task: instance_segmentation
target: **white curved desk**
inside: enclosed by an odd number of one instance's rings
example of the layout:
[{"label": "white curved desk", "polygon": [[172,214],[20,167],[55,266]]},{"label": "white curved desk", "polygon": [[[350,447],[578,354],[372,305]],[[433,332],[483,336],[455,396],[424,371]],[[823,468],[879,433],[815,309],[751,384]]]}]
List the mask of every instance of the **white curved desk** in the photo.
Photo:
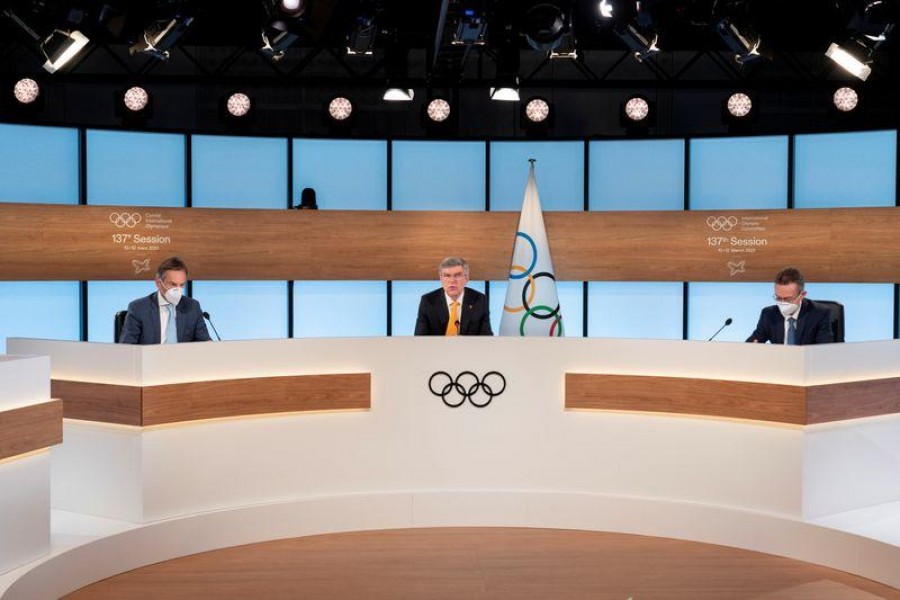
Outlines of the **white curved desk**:
[{"label": "white curved desk", "polygon": [[[66,405],[66,415],[96,420],[66,420],[64,445],[53,450],[52,501],[54,509],[124,521],[119,534],[62,554],[23,574],[2,598],[27,597],[58,575],[53,594],[150,562],[217,547],[315,533],[371,528],[466,525],[555,527],[610,530],[704,541],[796,557],[900,586],[892,561],[900,560],[898,547],[812,524],[811,520],[900,500],[900,398],[894,378],[900,377],[900,343],[893,341],[800,348],[700,342],[584,339],[436,338],[375,338],[252,341],[144,347],[18,339],[7,342],[12,353],[51,355],[54,386]],[[507,387],[481,409],[449,389],[448,405],[428,390],[429,379],[438,372],[502,373]],[[89,397],[97,385],[121,401],[112,419],[136,425],[103,423]],[[819,404],[829,407],[831,418],[807,418]],[[750,398],[756,421],[719,416],[741,416]],[[841,395],[851,399],[851,411],[835,411]],[[471,391],[479,405],[489,398],[482,387]],[[578,410],[573,407],[611,407],[630,410]],[[670,383],[681,387],[658,402]],[[832,420],[823,426],[787,424]],[[125,545],[141,549],[121,558]],[[812,408],[790,412],[798,401]],[[497,392],[499,378],[485,380]],[[330,381],[342,391],[326,393]],[[329,376],[309,385],[309,376]],[[179,389],[189,391],[180,404]]]}]

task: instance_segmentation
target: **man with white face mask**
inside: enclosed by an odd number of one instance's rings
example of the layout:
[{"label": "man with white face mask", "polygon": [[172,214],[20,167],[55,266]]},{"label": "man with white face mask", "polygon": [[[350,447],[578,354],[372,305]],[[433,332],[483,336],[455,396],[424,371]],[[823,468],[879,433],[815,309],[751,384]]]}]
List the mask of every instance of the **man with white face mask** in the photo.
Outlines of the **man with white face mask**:
[{"label": "man with white face mask", "polygon": [[188,278],[188,272],[185,263],[176,256],[162,262],[158,267],[155,280],[157,291],[148,296],[132,301],[129,306],[119,342],[131,344],[169,344],[210,340],[199,302],[182,294]]},{"label": "man with white face mask", "polygon": [[753,342],[792,345],[807,345],[833,342],[830,310],[806,299],[803,275],[795,268],[790,267],[782,270],[776,275],[774,283],[774,297],[776,304],[763,309],[756,329],[746,341]]}]

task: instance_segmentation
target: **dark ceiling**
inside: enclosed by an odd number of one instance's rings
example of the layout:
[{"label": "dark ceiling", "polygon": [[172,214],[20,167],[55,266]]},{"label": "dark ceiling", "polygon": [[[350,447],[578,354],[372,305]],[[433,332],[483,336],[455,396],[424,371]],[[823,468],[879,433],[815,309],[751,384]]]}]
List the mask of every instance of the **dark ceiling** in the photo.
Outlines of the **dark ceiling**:
[{"label": "dark ceiling", "polygon": [[[120,124],[107,106],[115,90],[133,82],[143,83],[179,108],[164,108],[157,100],[154,116],[145,125],[153,129],[226,129],[216,118],[217,97],[231,89],[246,89],[259,99],[253,131],[331,133],[320,114],[323,100],[339,92],[353,97],[361,111],[356,133],[363,135],[420,135],[426,133],[419,110],[429,90],[449,94],[459,107],[454,136],[523,136],[516,110],[491,106],[486,90],[513,53],[524,94],[539,94],[579,115],[556,118],[552,136],[622,135],[617,108],[624,95],[640,91],[659,104],[659,119],[650,134],[675,135],[727,132],[716,109],[723,93],[737,89],[753,91],[764,101],[758,131],[895,126],[898,45],[889,37],[874,56],[872,76],[864,83],[850,77],[823,55],[829,44],[856,32],[882,31],[896,19],[898,0],[648,0],[641,3],[603,0],[614,9],[614,19],[601,19],[597,0],[472,0],[308,0],[303,16],[292,26],[298,37],[278,63],[260,53],[261,29],[274,10],[268,0],[197,1],[145,0],[93,0],[47,1],[0,0],[0,6],[12,11],[41,37],[56,28],[81,30],[92,42],[77,63],[51,76],[41,72],[43,58],[36,44],[9,18],[0,17],[0,77],[4,83],[29,74],[58,94],[46,103],[43,114],[24,117],[32,121],[107,126]],[[578,59],[553,59],[531,48],[526,37],[536,5],[553,4],[568,18],[578,52]],[[151,21],[177,14],[194,18],[166,61],[127,51]],[[759,35],[762,58],[740,66],[714,26],[724,17]],[[639,63],[615,30],[630,23],[657,34],[661,52]],[[854,121],[829,121],[830,95],[840,84],[855,84],[864,102]],[[347,56],[348,36],[361,18],[373,18],[377,32],[372,56]],[[452,45],[456,20],[468,11],[487,22],[483,45]],[[379,95],[387,80],[400,74],[418,93],[413,106],[385,106]],[[6,99],[4,119],[19,118]],[[691,114],[702,109],[714,115]]]}]

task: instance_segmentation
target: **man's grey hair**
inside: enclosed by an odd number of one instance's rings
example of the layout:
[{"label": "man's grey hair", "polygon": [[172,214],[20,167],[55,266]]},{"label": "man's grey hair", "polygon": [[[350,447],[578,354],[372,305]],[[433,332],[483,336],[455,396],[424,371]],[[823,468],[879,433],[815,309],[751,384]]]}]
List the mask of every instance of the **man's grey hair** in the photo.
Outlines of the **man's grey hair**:
[{"label": "man's grey hair", "polygon": [[452,256],[444,259],[440,264],[438,274],[441,275],[445,269],[458,266],[463,268],[463,271],[467,279],[469,276],[469,265],[463,258],[456,256]]}]

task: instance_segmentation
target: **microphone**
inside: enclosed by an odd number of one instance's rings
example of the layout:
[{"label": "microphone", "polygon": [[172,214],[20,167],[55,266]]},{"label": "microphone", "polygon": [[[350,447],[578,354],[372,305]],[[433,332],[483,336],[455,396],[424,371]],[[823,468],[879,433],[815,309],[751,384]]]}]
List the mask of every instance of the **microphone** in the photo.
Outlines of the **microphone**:
[{"label": "microphone", "polygon": [[217,341],[221,341],[221,339],[212,321],[211,320],[209,313],[204,311],[203,313],[202,311],[202,316],[210,323],[217,339]]},{"label": "microphone", "polygon": [[708,341],[712,341],[724,328],[731,325],[733,321],[732,318],[728,317],[725,321],[723,325],[708,339]]}]

